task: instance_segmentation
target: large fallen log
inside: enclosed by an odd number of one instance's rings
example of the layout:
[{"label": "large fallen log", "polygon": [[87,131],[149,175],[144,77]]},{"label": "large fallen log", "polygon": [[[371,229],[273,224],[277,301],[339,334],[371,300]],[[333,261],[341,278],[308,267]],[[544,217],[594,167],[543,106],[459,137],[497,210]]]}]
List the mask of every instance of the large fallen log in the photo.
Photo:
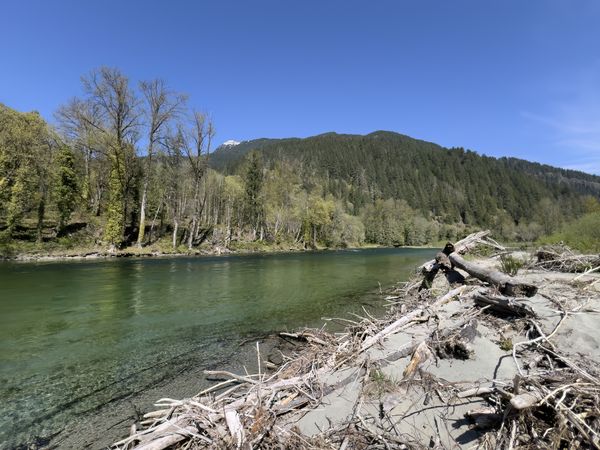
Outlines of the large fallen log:
[{"label": "large fallen log", "polygon": [[533,297],[537,292],[538,287],[498,271],[490,269],[466,260],[456,253],[451,253],[449,258],[453,265],[463,270],[472,276],[478,279],[498,288],[502,294],[510,296],[520,296]]},{"label": "large fallen log", "polygon": [[[453,249],[452,251],[458,254],[463,254],[467,252],[478,245],[478,244],[482,243],[484,238],[490,234],[489,230],[473,233],[453,244]],[[437,263],[436,259],[432,259],[422,264],[420,267],[423,271],[429,271]],[[447,256],[450,253],[446,253]]]},{"label": "large fallen log", "polygon": [[421,271],[423,275],[423,280],[418,290],[430,289],[437,274],[441,269],[450,284],[463,284],[464,280],[459,273],[455,271],[451,262],[447,257],[452,253],[462,254],[466,253],[481,243],[504,252],[505,248],[489,237],[490,231],[486,230],[471,234],[454,244],[448,242],[442,251],[438,253],[434,259],[426,262],[420,266]]}]

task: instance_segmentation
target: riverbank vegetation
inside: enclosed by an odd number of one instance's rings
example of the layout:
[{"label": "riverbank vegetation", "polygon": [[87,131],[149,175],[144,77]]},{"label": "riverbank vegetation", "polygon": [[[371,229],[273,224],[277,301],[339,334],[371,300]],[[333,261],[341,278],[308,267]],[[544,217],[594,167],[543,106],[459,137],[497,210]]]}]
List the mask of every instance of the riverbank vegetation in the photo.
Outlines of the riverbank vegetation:
[{"label": "riverbank vegetation", "polygon": [[581,252],[600,253],[600,211],[588,213],[577,219],[564,225],[556,232],[548,236],[543,237],[540,241],[542,243],[554,243],[561,242]]},{"label": "riverbank vegetation", "polygon": [[[21,253],[83,253],[100,250],[111,252],[173,252],[224,251],[240,249],[296,249],[374,245],[397,246],[431,244],[454,239],[482,226],[494,229],[497,235],[509,241],[533,241],[543,236],[580,237],[579,229],[586,228],[600,202],[600,177],[509,158],[493,159],[462,149],[448,149],[391,132],[376,132],[366,136],[327,134],[304,139],[261,139],[222,146],[213,151],[217,128],[208,114],[189,108],[187,97],[160,80],[133,82],[117,69],[100,68],[82,77],[82,93],[58,108],[52,127],[36,112],[22,113],[0,104],[0,251],[5,257]],[[573,221],[572,228],[560,228]]]}]

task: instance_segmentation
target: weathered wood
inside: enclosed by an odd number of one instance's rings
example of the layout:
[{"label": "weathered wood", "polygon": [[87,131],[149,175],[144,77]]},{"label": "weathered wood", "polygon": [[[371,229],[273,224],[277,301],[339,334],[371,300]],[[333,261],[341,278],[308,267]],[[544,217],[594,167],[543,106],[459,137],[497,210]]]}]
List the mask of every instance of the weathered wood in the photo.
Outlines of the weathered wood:
[{"label": "weathered wood", "polygon": [[404,379],[412,377],[419,367],[425,363],[429,359],[433,357],[432,353],[428,346],[426,341],[422,341],[417,347],[413,354],[411,359],[409,363],[403,372],[403,377]]},{"label": "weathered wood", "polygon": [[182,428],[180,432],[173,432],[161,437],[157,437],[153,440],[147,443],[134,447],[138,450],[163,450],[171,447],[181,441],[189,437],[193,433],[197,431],[194,427],[189,426],[189,427]]},{"label": "weathered wood", "polygon": [[304,332],[300,333],[296,333],[280,332],[278,336],[294,339],[299,341],[311,343],[312,342],[322,345],[327,345],[327,343],[321,339],[318,338],[309,333]]},{"label": "weathered wood", "polygon": [[495,426],[502,421],[502,415],[497,413],[493,407],[484,407],[476,409],[465,412],[465,416],[473,421],[476,429],[482,430],[486,430]]},{"label": "weathered wood", "polygon": [[[361,351],[364,351],[380,340],[398,331],[403,326],[415,320],[425,312],[425,308],[419,308],[405,315],[386,327],[375,335],[365,339],[361,347]],[[452,290],[434,302],[430,307],[435,308],[447,303],[455,297],[461,294],[464,289],[464,285]]]},{"label": "weathered wood", "polygon": [[495,392],[495,388],[493,387],[476,387],[478,388],[474,388],[459,392],[457,395],[458,398],[466,398],[476,396],[483,396],[488,395]]},{"label": "weathered wood", "polygon": [[229,408],[225,408],[224,413],[225,418],[227,426],[232,437],[236,443],[237,448],[241,447],[244,440],[244,429],[241,423],[239,415],[235,409]]},{"label": "weathered wood", "polygon": [[423,279],[419,288],[419,292],[425,289],[430,289],[437,274],[441,267],[437,264],[435,262],[432,266],[428,267],[423,267],[422,271],[423,275]]},{"label": "weathered wood", "polygon": [[442,270],[445,274],[452,269],[452,265],[448,257],[449,254],[455,251],[455,248],[453,244],[448,242],[442,251],[437,254],[432,265],[422,267],[423,279],[418,291],[425,289],[430,289],[439,270]]},{"label": "weathered wood", "polygon": [[502,294],[510,296],[520,296],[533,297],[537,292],[538,287],[498,271],[490,269],[466,260],[456,253],[451,253],[449,258],[453,265],[465,271],[476,278],[498,288]]},{"label": "weathered wood", "polygon": [[517,410],[521,410],[529,408],[537,404],[542,398],[541,393],[534,391],[530,392],[527,392],[514,396],[510,401],[511,406]]},{"label": "weathered wood", "polygon": [[[447,244],[444,250],[449,249],[448,245],[453,245],[453,250],[447,253],[442,251],[448,255],[452,252],[459,254],[465,253],[480,243],[482,239],[489,235],[490,231],[486,230],[487,231],[482,231],[471,234],[463,239],[459,241],[454,244]],[[436,262],[434,258],[422,264],[420,267],[423,271],[429,270]]]},{"label": "weathered wood", "polygon": [[490,309],[501,313],[515,315],[523,317],[536,317],[535,313],[531,307],[520,302],[516,299],[502,296],[497,296],[480,292],[474,294],[473,299],[478,305],[491,307]]}]

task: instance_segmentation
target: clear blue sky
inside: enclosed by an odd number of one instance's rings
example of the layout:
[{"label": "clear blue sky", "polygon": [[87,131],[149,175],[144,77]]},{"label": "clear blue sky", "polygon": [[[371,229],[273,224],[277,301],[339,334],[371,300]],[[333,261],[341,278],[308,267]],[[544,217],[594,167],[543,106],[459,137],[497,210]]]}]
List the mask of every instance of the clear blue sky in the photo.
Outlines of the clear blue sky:
[{"label": "clear blue sky", "polygon": [[600,2],[595,0],[413,1],[279,1],[180,1],[5,0],[0,11],[0,101],[18,110],[39,110],[49,121],[58,106],[81,93],[80,76],[101,65],[116,66],[133,80],[164,78],[172,88],[190,94],[190,105],[213,114],[219,142],[264,137],[308,136],[328,131],[363,134],[380,129],[392,130],[448,146],[463,146],[491,156],[514,156],[600,174]]}]

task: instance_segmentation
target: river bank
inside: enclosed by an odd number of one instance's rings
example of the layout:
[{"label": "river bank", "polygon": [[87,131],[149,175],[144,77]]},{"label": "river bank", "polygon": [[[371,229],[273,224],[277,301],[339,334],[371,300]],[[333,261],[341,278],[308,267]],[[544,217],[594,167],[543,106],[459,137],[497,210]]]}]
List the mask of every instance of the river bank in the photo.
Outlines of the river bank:
[{"label": "river bank", "polygon": [[[503,250],[492,256],[472,260],[477,269],[472,272],[456,271],[462,278],[436,277],[428,289],[420,290],[421,280],[408,283],[386,298],[390,303],[390,311],[382,320],[367,314],[362,320],[353,321],[344,333],[332,334],[317,329],[300,331],[285,336],[306,342],[304,349],[286,357],[282,364],[272,368],[257,343],[258,372],[240,375],[222,371],[205,373],[221,378],[222,382],[188,399],[163,398],[156,403],[157,410],[148,413],[132,427],[130,436],[114,444],[119,448],[157,449],[168,448],[329,448],[466,448],[475,445],[481,448],[575,447],[599,447],[600,418],[598,411],[600,340],[596,325],[600,304],[600,276],[592,271],[580,275],[547,270],[548,261],[535,261],[530,254],[521,252],[509,254]],[[521,260],[524,265],[515,279],[496,271],[507,257]],[[484,279],[489,274],[504,283],[491,289],[474,276]],[[515,287],[526,288],[526,296],[512,297]],[[555,267],[565,267],[559,259]]]},{"label": "river bank", "polygon": [[[61,250],[47,251],[35,249],[22,250],[17,247],[8,251],[0,252],[0,261],[42,262],[88,260],[120,258],[160,258],[202,256],[240,255],[263,254],[296,253],[323,251],[354,250],[360,250],[378,248],[389,248],[375,244],[365,244],[360,246],[338,247],[331,247],[319,246],[315,248],[305,248],[299,245],[281,244],[270,244],[258,242],[250,242],[236,247],[226,247],[215,245],[211,246],[207,245],[191,250],[186,249],[166,250],[162,247],[143,247],[133,246],[114,251],[109,251],[101,247],[79,248],[68,250]],[[416,249],[429,249],[438,247],[433,246],[404,246],[393,248]]]}]

